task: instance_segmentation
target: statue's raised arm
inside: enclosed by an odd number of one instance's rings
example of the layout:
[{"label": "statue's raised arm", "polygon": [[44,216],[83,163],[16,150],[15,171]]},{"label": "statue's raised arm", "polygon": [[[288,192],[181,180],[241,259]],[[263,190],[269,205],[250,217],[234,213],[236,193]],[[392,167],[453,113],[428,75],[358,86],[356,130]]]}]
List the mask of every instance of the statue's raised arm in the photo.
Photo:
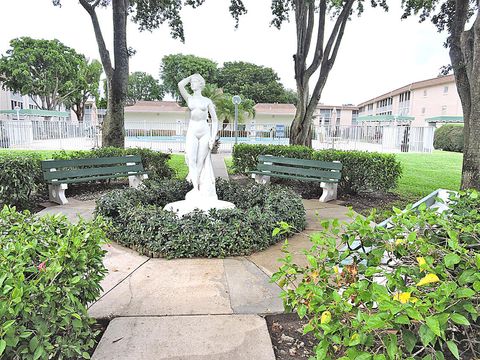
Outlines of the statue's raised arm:
[{"label": "statue's raised arm", "polygon": [[178,83],[178,87],[181,94],[185,101],[188,101],[188,98],[191,96],[186,89],[186,85],[190,82],[193,75],[192,75],[188,77],[184,79],[183,79]]}]

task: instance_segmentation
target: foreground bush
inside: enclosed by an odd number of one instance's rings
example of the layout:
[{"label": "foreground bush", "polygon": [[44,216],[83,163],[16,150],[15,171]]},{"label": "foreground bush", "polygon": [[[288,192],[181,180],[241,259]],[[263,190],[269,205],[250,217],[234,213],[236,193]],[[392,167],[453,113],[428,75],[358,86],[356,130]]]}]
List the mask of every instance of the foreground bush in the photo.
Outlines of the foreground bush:
[{"label": "foreground bush", "polygon": [[36,218],[28,212],[22,213],[16,212],[14,208],[4,207],[0,215],[0,359],[44,359],[61,358],[66,359],[89,358],[88,351],[94,347],[96,334],[90,327],[94,321],[88,317],[86,306],[98,297],[101,289],[99,284],[106,272],[102,260],[105,252],[99,246],[105,241],[104,224],[100,218],[91,223],[80,221],[77,225],[73,225],[63,216]]},{"label": "foreground bush", "polygon": [[45,188],[43,184],[41,166],[41,158],[34,154],[17,156],[13,154],[2,153],[0,157],[0,210],[5,205],[15,206],[21,209],[30,209],[34,207],[34,197],[36,193]]},{"label": "foreground bush", "polygon": [[446,151],[463,152],[464,144],[464,133],[463,135],[464,127],[461,125],[446,124],[435,130],[434,139],[434,148]]},{"label": "foreground bush", "polygon": [[[292,262],[292,256],[288,253],[283,261],[285,265],[272,277],[287,289],[282,294],[286,308],[297,312],[300,317],[309,319],[303,333],[313,332],[319,342],[316,348],[316,359],[437,359],[452,358],[473,359],[479,357],[478,339],[480,335],[479,313],[480,309],[480,251],[478,247],[480,235],[480,195],[473,191],[455,197],[451,210],[440,214],[423,206],[417,211],[397,212],[389,228],[371,226],[372,216],[366,219],[359,216],[350,224],[340,224],[336,221],[323,223],[324,231],[311,237],[313,246],[305,253],[309,266],[301,266]],[[338,236],[345,247],[339,251]]]},{"label": "foreground bush", "polygon": [[167,203],[184,199],[191,186],[184,180],[165,180],[157,182],[147,181],[144,189],[115,190],[104,196],[97,203],[96,213],[112,220],[113,227],[109,237],[122,245],[130,247],[147,256],[172,258],[189,257],[220,257],[246,255],[266,248],[283,238],[272,238],[272,232],[279,222],[288,222],[294,226],[294,231],[302,231],[306,224],[304,208],[300,197],[284,187],[259,185],[251,183],[244,186],[240,184],[217,179],[217,192],[219,199],[232,202],[236,205],[237,209],[221,210],[211,210],[209,214],[198,211],[179,218],[173,213],[162,209]]},{"label": "foreground bush", "polygon": [[[402,172],[401,164],[396,159],[395,155],[372,152],[334,150],[326,150],[314,151],[313,149],[303,146],[261,145],[238,144],[234,147],[232,155],[233,159],[233,167],[235,172],[244,174],[256,168],[258,155],[268,155],[328,161],[339,161],[343,164],[342,177],[340,181],[338,190],[340,194],[353,194],[364,191],[387,191],[396,187]],[[303,186],[308,187],[318,187],[318,183],[308,182]]]}]

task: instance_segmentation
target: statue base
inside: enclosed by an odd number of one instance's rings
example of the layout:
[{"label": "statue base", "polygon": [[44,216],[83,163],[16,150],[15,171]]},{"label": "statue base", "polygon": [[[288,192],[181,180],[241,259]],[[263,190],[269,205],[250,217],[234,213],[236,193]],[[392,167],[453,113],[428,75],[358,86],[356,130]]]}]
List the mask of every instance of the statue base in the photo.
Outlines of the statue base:
[{"label": "statue base", "polygon": [[205,212],[207,212],[212,209],[232,209],[236,206],[232,203],[220,200],[206,198],[201,201],[184,200],[170,203],[165,206],[163,210],[175,212],[178,217],[182,217],[187,214],[192,212],[195,210],[199,210]]}]

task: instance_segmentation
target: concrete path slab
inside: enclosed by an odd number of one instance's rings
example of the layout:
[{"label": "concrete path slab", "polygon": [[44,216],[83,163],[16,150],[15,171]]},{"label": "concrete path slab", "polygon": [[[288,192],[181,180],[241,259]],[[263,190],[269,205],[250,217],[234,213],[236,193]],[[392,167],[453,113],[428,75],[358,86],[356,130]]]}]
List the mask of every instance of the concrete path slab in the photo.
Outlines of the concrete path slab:
[{"label": "concrete path slab", "polygon": [[150,259],[148,257],[139,255],[137,252],[112,242],[111,244],[104,245],[103,249],[107,251],[103,262],[108,271],[107,275],[101,283],[102,289],[101,297],[108,292],[129,276],[133,271]]},{"label": "concrete path slab", "polygon": [[108,318],[122,316],[150,316],[204,314],[232,314],[222,259],[187,259],[173,260],[151,259],[142,266],[131,275],[89,308],[89,315],[95,318]]},{"label": "concrete path slab", "polygon": [[275,313],[284,312],[283,304],[280,296],[281,288],[276,284],[272,284],[269,277],[253,263],[245,258],[232,258],[224,260],[225,271],[229,290],[232,310],[236,314],[256,314]]},{"label": "concrete path slab", "polygon": [[218,154],[213,154],[211,155],[213,168],[214,172],[215,178],[219,177],[228,180],[229,178],[226,166],[224,159],[225,158],[225,154],[217,153]]},{"label": "concrete path slab", "polygon": [[37,214],[38,216],[49,215],[61,214],[66,216],[71,223],[77,223],[80,217],[89,220],[93,219],[93,214],[95,207],[95,200],[83,201],[78,200],[71,198],[73,199],[68,199],[69,203],[65,205],[55,205],[44,209]]},{"label": "concrete path slab", "polygon": [[275,358],[265,320],[259,316],[251,315],[231,315],[227,316],[179,316],[148,318],[141,317],[117,318],[111,321],[92,358],[94,360],[159,360],[163,359],[174,360],[275,360]]}]

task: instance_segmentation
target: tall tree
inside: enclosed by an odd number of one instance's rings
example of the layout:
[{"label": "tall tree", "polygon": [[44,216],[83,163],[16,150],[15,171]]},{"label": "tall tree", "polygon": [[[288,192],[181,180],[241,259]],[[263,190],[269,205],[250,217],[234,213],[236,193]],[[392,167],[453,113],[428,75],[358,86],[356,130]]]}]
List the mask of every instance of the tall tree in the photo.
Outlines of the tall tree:
[{"label": "tall tree", "polygon": [[[184,5],[194,8],[203,4],[205,0],[187,0],[183,1],[175,0],[79,0],[80,4],[90,16],[99,50],[101,60],[108,83],[108,98],[107,115],[103,123],[102,140],[102,146],[109,146],[124,147],[125,140],[124,119],[124,107],[127,99],[129,68],[129,57],[133,51],[127,46],[127,22],[129,15],[138,26],[140,30],[153,30],[167,22],[171,30],[172,37],[184,41],[184,32],[180,12]],[[113,26],[113,62],[107,48],[96,11],[99,6],[108,6],[112,4]],[[241,0],[231,0],[230,12],[237,22],[240,15],[247,12]],[[62,0],[52,0],[54,5],[60,6]]]},{"label": "tall tree", "polygon": [[183,79],[195,73],[199,73],[205,80],[207,84],[212,84],[216,83],[218,74],[217,63],[209,59],[195,56],[193,55],[171,54],[163,57],[160,67],[160,77],[165,91],[174,97],[178,101],[183,99],[178,90],[178,82]]},{"label": "tall tree", "polygon": [[[447,31],[449,35],[445,44],[449,49],[449,53],[459,96],[462,104],[464,123],[464,153],[461,185],[463,189],[472,188],[480,189],[480,7],[479,0],[401,0],[405,10],[403,17],[409,17],[412,13],[420,14],[420,21],[430,18],[439,31]],[[469,25],[469,19],[473,20]]]},{"label": "tall tree", "polygon": [[79,122],[84,122],[85,105],[88,99],[92,97],[96,99],[99,97],[99,93],[100,77],[102,73],[102,66],[100,62],[96,60],[92,60],[91,62],[84,58],[79,67],[78,85],[76,86],[77,90],[65,100],[65,105],[73,110],[75,113]]},{"label": "tall tree", "polygon": [[290,92],[289,94],[280,82],[277,73],[271,68],[257,65],[252,63],[238,61],[236,62],[226,62],[223,67],[219,69],[219,72],[217,84],[226,92],[233,94],[241,94],[248,98],[252,99],[256,103],[285,103],[292,100]]},{"label": "tall tree", "polygon": [[28,37],[21,37],[10,41],[11,48],[0,59],[0,78],[4,87],[24,95],[31,95],[31,98],[40,109],[49,110],[55,110],[78,92],[85,90],[85,85],[82,81],[82,75],[80,70],[85,62],[85,58],[73,49],[66,46],[57,40],[39,40]]},{"label": "tall tree", "polygon": [[153,76],[144,72],[135,72],[129,75],[128,87],[127,102],[130,104],[134,104],[139,100],[148,101],[160,100],[164,97],[164,92],[163,88]]},{"label": "tall tree", "polygon": [[[294,12],[296,26],[297,44],[296,52],[294,56],[294,65],[298,99],[295,116],[291,126],[290,137],[290,143],[311,146],[311,129],[312,117],[320,98],[330,72],[335,62],[343,37],[347,23],[354,10],[356,4],[356,11],[360,14],[364,9],[364,0],[272,0],[273,25],[280,28],[284,21],[289,21],[290,12]],[[386,0],[370,0],[372,6],[381,6],[387,9]],[[334,21],[329,36],[326,31],[326,20],[328,16]],[[313,90],[310,94],[309,81],[315,74],[316,78]],[[310,60],[306,59],[311,52]],[[317,26],[316,34],[313,32]]]}]

